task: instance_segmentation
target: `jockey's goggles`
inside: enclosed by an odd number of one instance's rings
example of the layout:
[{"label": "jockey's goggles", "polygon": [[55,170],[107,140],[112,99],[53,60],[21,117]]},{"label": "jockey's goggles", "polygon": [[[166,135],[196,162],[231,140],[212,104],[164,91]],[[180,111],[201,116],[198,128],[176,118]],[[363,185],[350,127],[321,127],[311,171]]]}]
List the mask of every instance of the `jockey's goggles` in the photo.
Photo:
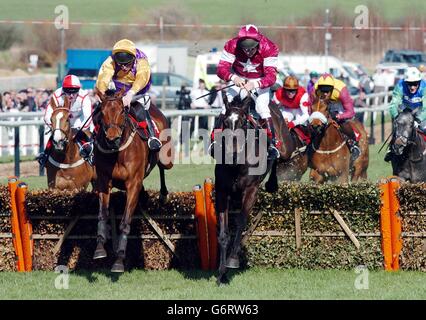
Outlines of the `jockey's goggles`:
[{"label": "jockey's goggles", "polygon": [[243,52],[247,54],[250,54],[256,51],[257,49],[257,45],[256,47],[250,48],[242,48]]},{"label": "jockey's goggles", "polygon": [[297,92],[297,89],[288,89],[284,88],[285,91],[289,93],[292,93],[293,94]]},{"label": "jockey's goggles", "polygon": [[332,92],[333,90],[333,86],[325,85],[321,86],[318,86],[318,90],[321,92],[326,93]]},{"label": "jockey's goggles", "polygon": [[80,88],[63,88],[62,91],[66,94],[75,94],[79,92]]},{"label": "jockey's goggles", "polygon": [[408,82],[406,81],[407,86],[410,87],[416,87],[420,85],[420,81]]},{"label": "jockey's goggles", "polygon": [[136,58],[132,55],[126,52],[117,52],[114,56],[114,61],[121,67],[126,67],[133,63],[135,59]]}]

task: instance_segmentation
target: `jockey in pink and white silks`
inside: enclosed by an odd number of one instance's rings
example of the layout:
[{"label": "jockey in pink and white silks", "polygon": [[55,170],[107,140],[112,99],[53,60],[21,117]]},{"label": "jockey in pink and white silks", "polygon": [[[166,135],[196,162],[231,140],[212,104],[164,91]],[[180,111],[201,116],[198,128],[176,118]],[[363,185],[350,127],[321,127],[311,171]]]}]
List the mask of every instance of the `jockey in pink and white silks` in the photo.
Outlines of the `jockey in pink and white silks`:
[{"label": "jockey in pink and white silks", "polygon": [[[70,102],[70,125],[72,129],[80,130],[75,139],[75,140],[79,147],[81,156],[93,166],[93,147],[91,138],[94,127],[92,120],[88,120],[92,113],[92,104],[87,91],[81,88],[81,84],[77,76],[71,75],[67,75],[63,81],[62,87],[59,88],[51,95],[57,107],[62,107],[64,104],[64,99],[66,95]],[[46,108],[44,119],[45,123],[51,128],[53,134],[51,136],[46,146],[45,151],[38,156],[38,162],[44,167],[53,146],[53,141],[55,138],[55,128],[52,128],[52,123],[51,118],[53,111],[50,101]]]},{"label": "jockey in pink and white silks", "polygon": [[[278,57],[279,50],[278,46],[265,36],[260,33],[255,25],[249,24],[242,27],[239,31],[238,35],[225,43],[221,58],[218,65],[217,74],[220,78],[226,81],[231,81],[236,85],[228,89],[227,93],[228,101],[232,101],[235,96],[240,95],[242,99],[249,94],[255,99],[255,108],[257,112],[263,120],[271,142],[268,148],[268,157],[273,159],[279,157],[279,152],[277,148],[277,142],[269,108],[270,94],[270,87],[274,84],[276,80]],[[225,111],[224,106],[216,124],[215,129],[220,129]]]}]

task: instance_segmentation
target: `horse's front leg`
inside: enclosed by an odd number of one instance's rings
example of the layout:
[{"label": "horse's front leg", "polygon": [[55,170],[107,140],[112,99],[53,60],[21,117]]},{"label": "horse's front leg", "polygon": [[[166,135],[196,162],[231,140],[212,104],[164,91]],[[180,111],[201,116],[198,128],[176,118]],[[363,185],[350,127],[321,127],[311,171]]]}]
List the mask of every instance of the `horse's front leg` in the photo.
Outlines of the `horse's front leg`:
[{"label": "horse's front leg", "polygon": [[227,198],[226,193],[216,190],[216,209],[218,213],[219,221],[219,229],[218,240],[220,247],[220,251],[219,274],[217,278],[217,285],[228,283],[228,279],[226,275],[227,268],[226,265],[226,258],[228,245],[230,241],[230,238],[228,230],[228,202]]},{"label": "horse's front leg", "polygon": [[107,221],[109,214],[110,189],[110,188],[106,187],[106,192],[99,192],[99,212],[98,219],[97,242],[97,247],[95,251],[93,259],[98,259],[107,257],[107,253],[104,247],[104,245],[107,240],[108,236],[109,226],[107,225]]},{"label": "horse's front leg", "polygon": [[[127,197],[126,204],[124,212],[123,217],[120,224],[120,229],[121,233],[118,240],[117,253],[117,258],[112,267],[111,272],[124,272],[124,262],[126,251],[127,243],[127,239],[130,232],[130,228],[132,217],[138,201],[138,196],[142,187],[142,182],[137,182],[126,186],[126,191]],[[134,180],[139,180],[138,178]]]},{"label": "horse's front leg", "polygon": [[271,170],[270,175],[268,180],[265,184],[265,188],[267,192],[272,193],[276,192],[278,189],[277,170],[277,160],[274,160]]},{"label": "horse's front leg", "polygon": [[227,268],[226,261],[227,249],[230,241],[230,237],[228,231],[228,208],[223,212],[219,212],[219,235],[218,239],[220,246],[220,255],[219,274],[217,278],[217,285],[229,283],[229,281],[226,275]]},{"label": "horse's front leg", "polygon": [[242,234],[247,225],[248,217],[256,201],[256,197],[259,186],[253,185],[246,188],[243,193],[242,198],[242,208],[241,213],[236,216],[236,232],[232,247],[231,253],[228,259],[226,264],[228,268],[239,268],[240,264],[239,253],[241,248],[241,244]]},{"label": "horse's front leg", "polygon": [[160,175],[160,193],[159,200],[161,204],[163,204],[167,202],[168,191],[165,180],[165,170],[162,164],[160,163],[158,164]]}]

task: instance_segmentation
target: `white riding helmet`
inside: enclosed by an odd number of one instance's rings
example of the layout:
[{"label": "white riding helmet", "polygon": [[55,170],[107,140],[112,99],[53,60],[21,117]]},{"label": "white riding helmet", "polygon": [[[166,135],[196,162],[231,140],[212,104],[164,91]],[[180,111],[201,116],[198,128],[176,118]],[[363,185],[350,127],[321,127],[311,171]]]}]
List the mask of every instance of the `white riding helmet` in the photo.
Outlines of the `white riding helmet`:
[{"label": "white riding helmet", "polygon": [[405,77],[404,78],[405,82],[417,82],[421,80],[422,78],[422,77],[421,73],[418,68],[414,67],[408,67],[405,73]]}]

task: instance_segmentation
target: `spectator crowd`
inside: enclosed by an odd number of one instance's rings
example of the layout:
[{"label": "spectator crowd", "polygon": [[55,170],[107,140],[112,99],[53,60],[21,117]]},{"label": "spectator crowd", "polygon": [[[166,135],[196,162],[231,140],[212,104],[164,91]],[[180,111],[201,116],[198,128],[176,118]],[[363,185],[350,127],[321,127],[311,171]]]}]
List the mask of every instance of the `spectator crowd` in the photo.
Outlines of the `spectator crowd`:
[{"label": "spectator crowd", "polygon": [[[53,90],[42,88],[36,88],[29,87],[29,88],[16,91],[12,90],[8,91],[2,91],[0,98],[0,112],[30,112],[45,111],[46,107],[53,92]],[[93,103],[95,100],[93,90],[88,90]]]}]

